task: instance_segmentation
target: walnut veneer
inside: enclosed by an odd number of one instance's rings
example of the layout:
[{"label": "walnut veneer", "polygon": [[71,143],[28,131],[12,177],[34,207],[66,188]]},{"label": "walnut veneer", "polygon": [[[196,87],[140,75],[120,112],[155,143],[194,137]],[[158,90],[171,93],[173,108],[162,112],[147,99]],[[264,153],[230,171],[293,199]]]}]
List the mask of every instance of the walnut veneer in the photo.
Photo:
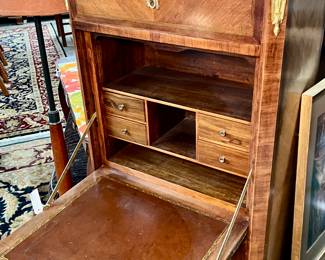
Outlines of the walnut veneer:
[{"label": "walnut veneer", "polygon": [[[134,225],[143,225],[145,217],[156,224],[148,230],[145,224],[146,236],[138,240],[132,232],[123,236],[119,233],[127,230],[107,226],[108,234],[98,231],[97,235],[103,236],[111,250],[101,251],[106,253],[115,252],[110,239],[114,239],[120,258],[127,257],[123,241],[128,237],[135,249],[143,244],[151,248],[167,233],[179,232],[186,225],[197,240],[209,225],[216,236],[213,244],[209,233],[204,243],[193,243],[189,246],[178,236],[174,237],[179,249],[177,259],[186,259],[186,253],[197,252],[189,258],[196,259],[214,259],[221,245],[226,228],[208,219],[198,229],[196,225],[187,225],[186,221],[195,218],[184,214],[185,222],[173,227],[166,220],[171,203],[197,213],[197,222],[204,215],[229,223],[248,173],[252,168],[253,176],[239,219],[228,243],[223,258],[232,256],[236,259],[263,259],[265,254],[265,244],[278,103],[285,28],[285,18],[280,27],[280,33],[276,37],[271,19],[272,0],[191,1],[157,0],[132,0],[128,1],[112,0],[70,0],[72,23],[77,50],[87,117],[97,111],[98,119],[90,133],[90,156],[92,167],[124,184],[131,185],[137,192],[121,187],[102,191],[112,193],[107,203],[111,203],[112,196],[123,196],[132,204],[144,205],[143,192],[168,202],[152,201],[157,208],[145,208],[137,221],[131,220],[125,215],[126,227],[134,221]],[[131,258],[154,259],[159,254],[144,249],[131,253]],[[114,213],[104,212],[111,223],[117,223],[115,217],[117,199],[112,206]],[[174,257],[174,246],[164,243],[165,253]],[[52,226],[52,222],[33,238],[41,236]],[[76,207],[71,205],[62,211],[66,214]],[[100,183],[95,184],[99,189],[103,189]],[[89,181],[90,176],[81,185]]]}]

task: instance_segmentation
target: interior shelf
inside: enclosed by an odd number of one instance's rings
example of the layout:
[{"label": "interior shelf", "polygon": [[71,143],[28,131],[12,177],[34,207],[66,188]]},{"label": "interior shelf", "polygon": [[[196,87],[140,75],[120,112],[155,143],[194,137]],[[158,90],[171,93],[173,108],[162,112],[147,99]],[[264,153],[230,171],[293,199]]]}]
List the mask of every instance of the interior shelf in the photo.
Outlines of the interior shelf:
[{"label": "interior shelf", "polygon": [[210,77],[152,66],[140,68],[113,82],[105,85],[105,89],[136,95],[140,97],[150,98],[156,100],[168,102],[174,104],[183,106],[190,109],[200,110],[232,117],[248,121],[251,119],[252,102],[252,86],[248,84],[242,83]]},{"label": "interior shelf", "polygon": [[246,179],[232,175],[184,160],[168,155],[139,146],[132,144],[126,144],[126,146],[110,156],[109,160],[120,165],[151,175],[176,184],[210,196],[233,204],[237,203]]},{"label": "interior shelf", "polygon": [[196,144],[195,139],[196,141],[195,132],[195,117],[186,117],[180,122],[154,142],[152,145],[158,148],[175,153],[191,158],[196,159]]},{"label": "interior shelf", "polygon": [[[87,17],[87,20],[80,18],[74,20],[73,23],[76,29],[80,29],[83,30],[86,26],[91,32],[104,33],[110,35],[129,38],[131,37],[134,39],[158,42],[168,44],[173,44],[193,48],[203,49],[222,52],[232,53],[241,55],[256,56],[260,56],[260,45],[258,41],[252,37],[247,36],[231,35],[219,33],[208,33],[205,31],[193,30],[193,28],[189,29],[175,28],[175,25],[158,24],[156,23],[152,25],[146,23],[145,25],[134,22],[104,18],[100,18],[96,17],[96,23],[91,21],[91,17]],[[147,31],[154,30],[159,32],[159,37],[155,37]],[[170,36],[171,31],[173,34],[172,42]]]}]

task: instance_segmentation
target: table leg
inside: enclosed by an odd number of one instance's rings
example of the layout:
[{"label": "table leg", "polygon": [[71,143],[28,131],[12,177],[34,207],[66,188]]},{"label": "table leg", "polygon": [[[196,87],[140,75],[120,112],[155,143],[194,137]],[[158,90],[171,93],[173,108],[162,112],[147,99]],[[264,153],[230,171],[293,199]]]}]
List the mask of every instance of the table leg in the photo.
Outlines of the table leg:
[{"label": "table leg", "polygon": [[4,96],[9,96],[9,93],[4,83],[0,77],[0,88],[3,93]]},{"label": "table leg", "polygon": [[[40,17],[35,17],[35,23],[39,47],[43,70],[44,77],[46,86],[49,109],[48,115],[49,119],[50,131],[53,154],[56,172],[57,178],[60,177],[68,161],[68,156],[67,149],[65,143],[62,126],[60,118],[59,112],[56,108],[53,93],[49,70],[43,33]],[[60,196],[72,187],[71,173],[69,172],[65,177],[59,189]]]},{"label": "table leg", "polygon": [[65,47],[67,47],[67,45],[64,29],[63,19],[61,14],[57,15],[55,15],[56,24],[59,36],[61,37],[62,41],[62,45]]}]

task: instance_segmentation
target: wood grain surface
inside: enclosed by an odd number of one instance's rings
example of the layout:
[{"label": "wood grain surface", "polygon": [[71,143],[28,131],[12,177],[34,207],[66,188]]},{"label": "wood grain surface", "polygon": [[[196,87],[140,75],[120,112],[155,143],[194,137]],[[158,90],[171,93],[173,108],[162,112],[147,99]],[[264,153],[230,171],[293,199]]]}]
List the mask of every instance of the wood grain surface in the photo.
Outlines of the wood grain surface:
[{"label": "wood grain surface", "polygon": [[238,174],[243,176],[247,176],[249,171],[249,153],[245,152],[219,145],[210,142],[199,140],[197,147],[197,151],[198,161],[202,162],[206,164],[214,166],[222,170],[227,170]]},{"label": "wood grain surface", "polygon": [[100,167],[106,155],[105,137],[104,133],[102,111],[101,105],[102,89],[98,87],[98,79],[100,76],[100,71],[98,68],[98,59],[97,57],[99,48],[94,48],[94,44],[92,36],[90,33],[77,30],[73,30],[74,38],[76,43],[76,51],[78,62],[79,73],[81,81],[81,87],[85,110],[86,120],[90,119],[93,113],[97,112],[97,118],[90,130],[89,135],[89,152],[91,168],[96,169]]},{"label": "wood grain surface", "polygon": [[255,2],[251,0],[231,1],[223,0],[216,2],[212,0],[207,0],[201,3],[194,0],[188,0],[185,2],[181,2],[174,0],[159,0],[159,9],[154,10],[147,7],[146,1],[136,0],[130,0],[126,2],[121,0],[111,0],[107,1],[103,0],[79,0],[73,2],[74,11],[77,17],[87,17],[87,19],[96,18],[108,18],[116,20],[131,21],[134,27],[140,27],[139,23],[145,26],[149,25],[153,26],[158,25],[164,25],[169,32],[174,33],[178,29],[185,30],[189,36],[191,33],[200,34],[202,38],[206,38],[215,33],[220,33],[234,35],[254,37],[254,33],[255,21],[254,16]]},{"label": "wood grain surface", "polygon": [[219,199],[236,204],[241,192],[245,179],[237,176],[232,175],[216,170],[189,162],[184,161],[180,159],[154,151],[151,151],[139,146],[133,145],[128,145],[128,146],[109,158],[112,162],[152,175],[177,184],[200,192]]},{"label": "wood grain surface", "polygon": [[193,117],[186,117],[180,122],[168,131],[155,141],[152,145],[161,149],[169,151],[182,155],[195,159],[196,157],[196,144],[195,125],[195,121]]},{"label": "wood grain surface", "polygon": [[127,96],[120,95],[104,91],[104,109],[107,114],[111,114],[116,115],[130,119],[132,119],[137,120],[141,122],[145,122],[146,119],[145,116],[144,101],[139,99],[132,98]]},{"label": "wood grain surface", "polygon": [[[105,87],[110,90],[120,91],[126,95],[130,93],[139,97],[148,97],[154,99],[184,106],[190,108],[219,114],[244,120],[250,121],[251,115],[251,110],[252,90],[246,84],[195,75],[193,74],[179,72],[161,68],[151,67],[144,67],[112,83],[108,83]],[[238,106],[242,107],[239,111]]]},{"label": "wood grain surface", "polygon": [[[101,110],[102,98],[97,82],[106,90],[134,98],[144,99],[145,103],[152,102],[180,109],[207,114],[251,126],[251,141],[248,155],[248,165],[242,166],[246,169],[253,168],[253,177],[247,196],[247,203],[249,210],[249,230],[243,254],[244,259],[264,259],[265,253],[271,179],[274,151],[274,146],[279,96],[283,49],[286,23],[286,16],[280,28],[280,34],[276,37],[273,32],[273,25],[271,19],[271,9],[272,1],[232,1],[228,3],[207,1],[199,4],[189,1],[176,5],[172,0],[161,1],[161,9],[140,12],[142,3],[133,0],[122,6],[118,0],[97,1],[95,6],[94,1],[70,0],[74,28],[84,32],[85,38],[93,40],[88,44],[80,44],[87,50],[84,58],[96,64],[91,75],[85,70],[83,81],[92,80],[95,86],[85,83],[89,94],[94,87],[96,98],[96,110]],[[200,167],[193,158],[187,158],[153,146],[149,147],[130,145],[107,158],[102,145],[106,140],[101,126],[103,120],[101,117],[98,130],[99,144],[97,150],[104,159],[105,164],[110,165],[109,159],[116,165],[136,171],[140,174],[145,172],[168,182],[176,182],[194,191],[199,190],[204,194],[208,192],[226,203],[229,196],[235,201],[235,197],[226,193],[233,194],[235,176],[223,173],[222,178],[211,177],[207,178],[197,177],[198,172],[191,174],[190,181],[185,177],[180,178],[180,174],[187,176],[190,170]],[[233,28],[227,27],[237,20],[232,16],[243,17]],[[187,22],[186,16],[191,14],[199,20]],[[206,16],[207,20],[214,18],[207,27],[201,23]],[[237,26],[242,24],[249,25],[242,32]],[[238,155],[243,152],[238,149],[230,149]],[[177,168],[177,173],[169,174],[172,167]],[[146,104],[145,111],[147,118],[150,113]],[[151,144],[162,136],[156,135]],[[166,12],[168,6],[176,9]],[[225,13],[218,16],[214,15],[220,11]],[[214,24],[213,29],[203,29]],[[124,6],[131,6],[125,13]],[[230,148],[221,145],[223,151]],[[113,162],[112,158],[119,158],[118,162]],[[150,139],[150,130],[145,137]],[[205,142],[217,147],[216,143]],[[169,17],[174,13],[180,16]],[[224,61],[226,68],[221,68]],[[84,60],[84,71],[87,66]],[[91,53],[95,53],[95,61]],[[119,39],[112,40],[116,35]],[[245,8],[240,6],[246,3]]]},{"label": "wood grain surface", "polygon": [[105,18],[76,17],[73,21],[74,28],[96,33],[123,37],[154,42],[177,45],[190,48],[215,51],[235,54],[251,56],[255,57],[260,55],[260,45],[259,41],[253,37],[241,36],[216,33],[210,33],[204,32],[204,34],[191,30],[190,32],[186,29],[163,25],[156,24],[154,25],[139,23],[136,24],[139,26],[134,26],[134,23],[123,20],[116,20]]},{"label": "wood grain surface", "polygon": [[132,121],[119,117],[111,115],[106,115],[106,126],[107,134],[114,137],[120,138],[125,140],[129,140],[136,143],[144,144],[144,145],[148,144],[147,135],[147,128],[145,124],[143,124]]},{"label": "wood grain surface", "polygon": [[248,202],[251,214],[249,230],[249,246],[248,259],[264,259],[266,251],[265,252],[267,229],[269,204],[271,193],[270,187],[272,172],[275,138],[279,100],[281,74],[286,24],[286,14],[283,22],[280,27],[280,34],[276,37],[273,32],[274,28],[271,19],[271,1],[265,1],[264,20],[262,35],[262,46],[260,59],[257,60],[256,73],[256,79],[254,89],[252,120],[252,132],[253,136],[252,143],[252,147],[250,155],[251,165],[254,174],[252,180],[248,193]]},{"label": "wood grain surface", "polygon": [[244,124],[237,122],[216,117],[214,117],[198,113],[198,139],[217,143],[218,144],[248,152],[250,147],[251,137],[251,128],[249,124]]}]

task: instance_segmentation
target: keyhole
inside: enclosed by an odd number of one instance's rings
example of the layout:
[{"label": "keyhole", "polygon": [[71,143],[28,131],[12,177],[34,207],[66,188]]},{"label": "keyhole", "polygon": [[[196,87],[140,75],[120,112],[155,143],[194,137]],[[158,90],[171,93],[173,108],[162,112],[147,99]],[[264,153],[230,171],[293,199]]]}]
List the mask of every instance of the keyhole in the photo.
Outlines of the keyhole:
[{"label": "keyhole", "polygon": [[159,7],[158,0],[147,0],[147,6],[152,9],[158,9]]}]

